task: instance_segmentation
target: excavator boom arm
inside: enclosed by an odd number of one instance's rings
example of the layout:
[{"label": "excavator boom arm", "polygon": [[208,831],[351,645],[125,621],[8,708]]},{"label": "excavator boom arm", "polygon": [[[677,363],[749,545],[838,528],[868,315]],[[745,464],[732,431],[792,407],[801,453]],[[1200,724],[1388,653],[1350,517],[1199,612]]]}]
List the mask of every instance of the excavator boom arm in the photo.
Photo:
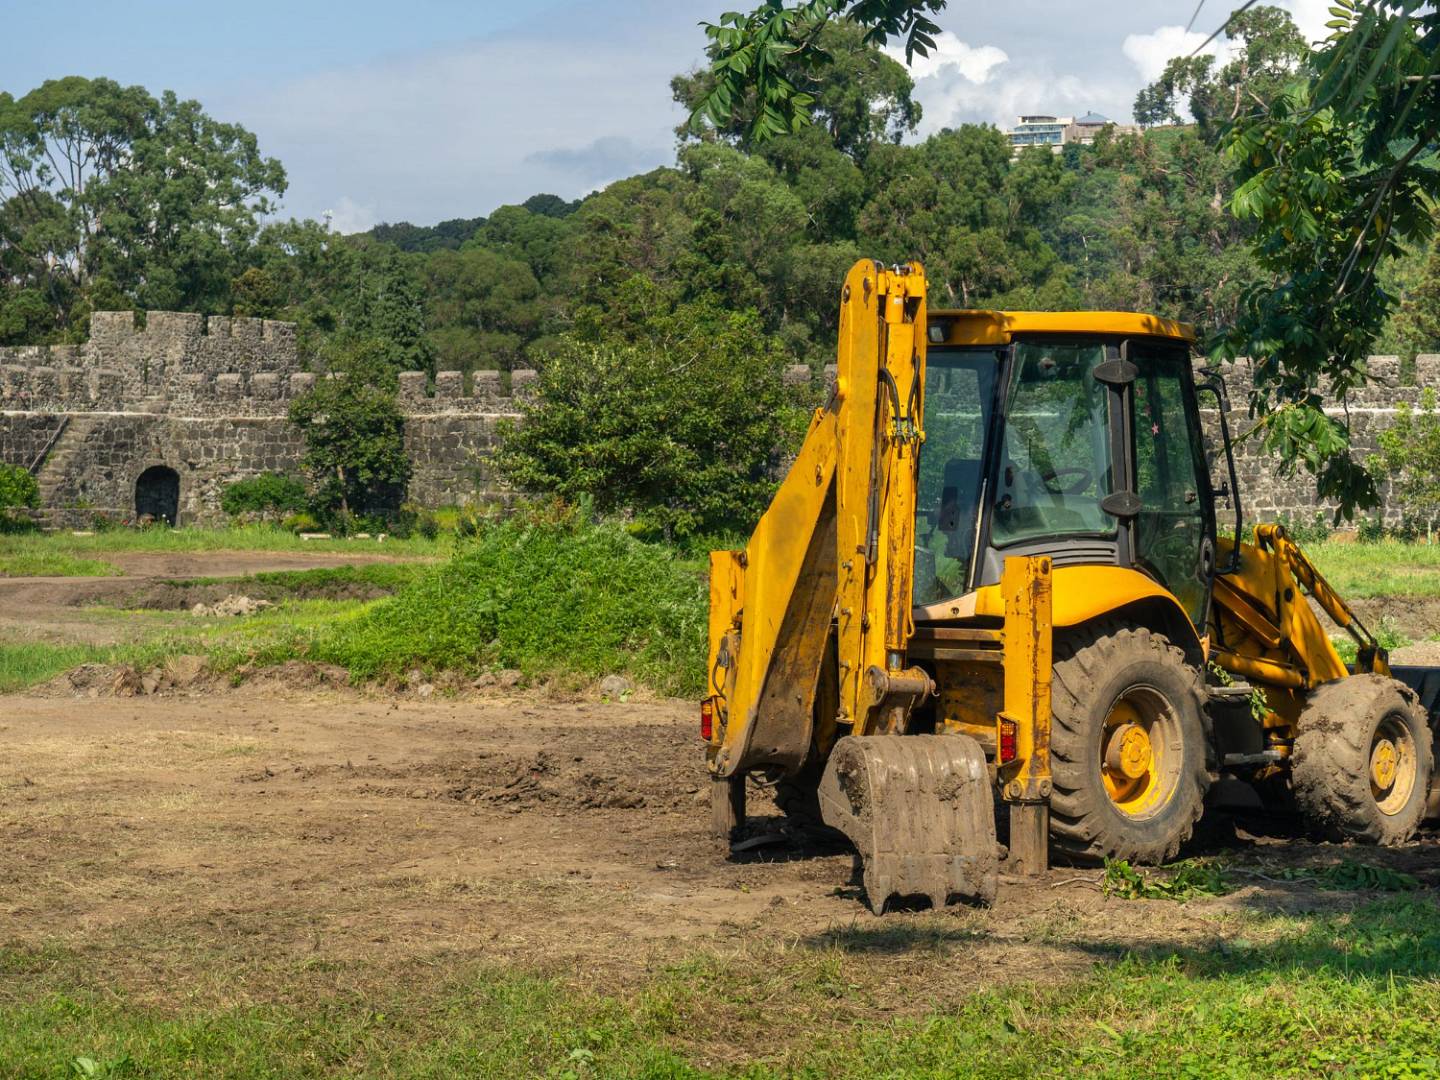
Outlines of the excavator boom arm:
[{"label": "excavator boom arm", "polygon": [[[835,717],[821,716],[823,723],[848,723],[856,734],[899,728],[910,704],[930,691],[929,677],[905,666],[905,649],[910,637],[916,485],[919,447],[923,441],[925,278],[917,264],[887,269],[866,259],[851,269],[842,291],[837,378],[827,403],[815,412],[799,454],[744,551],[714,552],[711,557],[710,700],[717,724],[709,751],[712,771],[723,778],[756,768],[798,769],[811,751],[817,690],[833,696]],[[834,629],[838,642],[835,688],[821,686],[820,674]]]}]

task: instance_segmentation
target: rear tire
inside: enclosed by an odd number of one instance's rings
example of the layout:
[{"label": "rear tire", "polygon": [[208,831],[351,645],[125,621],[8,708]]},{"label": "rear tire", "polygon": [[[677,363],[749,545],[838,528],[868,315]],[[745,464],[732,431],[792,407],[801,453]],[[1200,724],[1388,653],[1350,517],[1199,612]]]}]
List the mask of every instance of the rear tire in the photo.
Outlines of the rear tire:
[{"label": "rear tire", "polygon": [[1360,674],[1321,685],[1312,691],[1299,721],[1292,766],[1292,786],[1295,799],[1310,828],[1324,838],[1387,845],[1404,843],[1414,834],[1424,816],[1434,762],[1433,737],[1414,692],[1396,680],[1375,674]]},{"label": "rear tire", "polygon": [[830,842],[843,840],[843,834],[826,823],[823,818],[818,790],[827,763],[812,745],[811,754],[802,768],[794,777],[782,778],[774,785],[773,794],[775,804],[790,824],[810,839],[817,842]]},{"label": "rear tire", "polygon": [[1074,862],[1093,863],[1109,858],[1154,864],[1173,857],[1188,838],[1201,814],[1210,779],[1200,674],[1162,633],[1115,623],[1102,623],[1056,638],[1052,688],[1052,755],[1051,842],[1056,855]]}]

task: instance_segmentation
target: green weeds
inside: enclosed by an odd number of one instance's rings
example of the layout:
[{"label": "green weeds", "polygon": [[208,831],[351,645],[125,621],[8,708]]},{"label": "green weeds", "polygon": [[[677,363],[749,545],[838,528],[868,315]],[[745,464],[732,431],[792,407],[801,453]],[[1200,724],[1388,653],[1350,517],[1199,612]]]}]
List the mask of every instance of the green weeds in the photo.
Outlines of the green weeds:
[{"label": "green weeds", "polygon": [[86,662],[108,662],[115,650],[82,645],[60,645],[42,642],[0,642],[0,693],[12,692],[47,680]]},{"label": "green weeds", "polygon": [[661,691],[692,694],[703,686],[707,591],[702,577],[680,565],[668,550],[637,541],[617,525],[516,520],[488,526],[447,564],[430,570],[396,595],[334,625],[309,651],[312,658],[340,664],[363,680],[399,674],[411,668],[473,672],[488,666],[515,667],[529,674],[591,678],[611,672],[625,672]]},{"label": "green weeds", "polygon": [[1342,596],[1352,599],[1395,596],[1420,597],[1440,597],[1440,545],[1386,540],[1375,543],[1350,543],[1331,541],[1305,545],[1305,550],[1317,567]]},{"label": "green weeds", "polygon": [[1336,864],[1319,869],[1303,868],[1286,868],[1278,872],[1277,877],[1286,880],[1311,883],[1325,890],[1401,892],[1413,891],[1419,887],[1418,879],[1409,874],[1346,859]]},{"label": "green weeds", "polygon": [[1222,868],[1210,862],[1199,860],[1185,860],[1149,874],[1143,873],[1130,865],[1128,861],[1106,859],[1101,886],[1106,895],[1129,899],[1163,899],[1183,901],[1200,896],[1220,896],[1232,891],[1233,885],[1228,881]]}]

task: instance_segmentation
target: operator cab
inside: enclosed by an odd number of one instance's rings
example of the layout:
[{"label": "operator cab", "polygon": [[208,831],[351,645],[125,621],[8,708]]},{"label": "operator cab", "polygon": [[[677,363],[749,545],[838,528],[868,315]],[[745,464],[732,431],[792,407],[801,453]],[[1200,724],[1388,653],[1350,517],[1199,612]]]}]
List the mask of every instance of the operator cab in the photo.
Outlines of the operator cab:
[{"label": "operator cab", "polygon": [[1049,555],[1056,565],[1118,565],[1143,570],[1173,594],[1199,629],[1206,621],[1216,537],[1214,504],[1190,359],[1195,334],[1189,326],[1139,314],[938,311],[929,313],[924,407],[926,439],[921,451],[918,489],[914,602],[922,622],[947,618],[956,599],[1000,580],[1004,559],[1018,555]]}]

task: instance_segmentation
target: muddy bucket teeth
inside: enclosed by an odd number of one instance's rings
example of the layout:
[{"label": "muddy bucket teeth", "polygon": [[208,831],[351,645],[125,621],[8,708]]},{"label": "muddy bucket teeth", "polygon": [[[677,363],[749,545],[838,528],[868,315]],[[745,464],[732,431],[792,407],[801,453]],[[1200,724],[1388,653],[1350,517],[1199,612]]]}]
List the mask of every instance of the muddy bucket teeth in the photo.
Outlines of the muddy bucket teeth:
[{"label": "muddy bucket teeth", "polygon": [[819,786],[819,796],[824,822],[844,833],[857,847],[864,866],[864,886],[872,912],[882,914],[891,898],[928,897],[936,909],[953,900],[987,904],[993,901],[997,888],[998,856],[992,790],[984,754],[977,741],[962,735],[876,736],[845,737],[836,743]]}]

